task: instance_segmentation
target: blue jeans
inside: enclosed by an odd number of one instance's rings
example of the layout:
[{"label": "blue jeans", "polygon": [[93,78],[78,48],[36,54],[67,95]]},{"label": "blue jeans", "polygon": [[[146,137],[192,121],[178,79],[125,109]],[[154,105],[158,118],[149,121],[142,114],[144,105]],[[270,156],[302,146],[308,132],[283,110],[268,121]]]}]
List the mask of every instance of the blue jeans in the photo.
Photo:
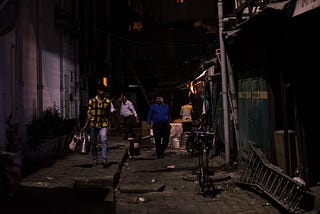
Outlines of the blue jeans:
[{"label": "blue jeans", "polygon": [[97,147],[98,141],[98,134],[100,137],[101,146],[102,152],[102,159],[103,161],[107,160],[107,149],[108,151],[107,144],[107,127],[99,128],[93,126],[89,126],[90,139],[91,143],[91,151],[93,160],[98,160],[98,152]]}]

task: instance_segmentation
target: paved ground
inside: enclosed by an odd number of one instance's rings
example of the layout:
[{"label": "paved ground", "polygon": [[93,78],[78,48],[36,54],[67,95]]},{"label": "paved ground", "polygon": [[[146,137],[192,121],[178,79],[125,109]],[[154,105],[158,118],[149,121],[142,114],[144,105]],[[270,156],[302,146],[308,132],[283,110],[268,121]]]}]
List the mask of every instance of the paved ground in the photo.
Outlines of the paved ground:
[{"label": "paved ground", "polygon": [[[258,193],[238,184],[236,167],[226,169],[223,158],[218,155],[210,161],[212,186],[203,195],[199,192],[196,174],[197,158],[191,158],[182,145],[178,148],[169,147],[165,153],[165,157],[161,159],[156,158],[152,140],[144,140],[139,146],[140,154],[129,158],[128,151],[129,145],[128,141],[122,139],[120,133],[114,132],[109,135],[109,162],[107,166],[100,164],[96,166],[91,165],[91,156],[74,152],[57,160],[49,166],[34,172],[22,178],[17,192],[13,197],[1,202],[0,213],[20,213],[24,212],[41,213],[97,213],[138,214],[177,213],[257,213],[287,213],[278,204]],[[319,213],[315,210],[308,213]]]},{"label": "paved ground", "polygon": [[152,148],[145,149],[141,148],[141,155],[135,157],[129,160],[122,169],[119,183],[115,192],[117,213],[143,213],[147,214],[168,213],[249,213],[282,213],[279,209],[274,206],[267,200],[254,193],[239,187],[234,181],[237,175],[235,171],[230,170],[228,171],[224,170],[224,160],[219,156],[215,157],[210,164],[210,168],[215,172],[211,177],[213,181],[212,186],[203,195],[199,190],[196,174],[197,158],[191,158],[189,153],[182,149],[174,149],[170,148],[166,151],[164,159],[156,159],[155,152]]}]

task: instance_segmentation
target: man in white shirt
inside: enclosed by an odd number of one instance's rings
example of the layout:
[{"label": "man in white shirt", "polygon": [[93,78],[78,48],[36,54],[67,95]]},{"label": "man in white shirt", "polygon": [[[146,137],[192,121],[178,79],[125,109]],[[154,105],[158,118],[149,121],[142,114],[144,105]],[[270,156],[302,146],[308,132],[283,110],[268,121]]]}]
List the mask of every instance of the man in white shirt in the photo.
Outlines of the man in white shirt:
[{"label": "man in white shirt", "polygon": [[124,139],[128,139],[129,136],[135,139],[136,135],[133,129],[134,129],[134,125],[139,122],[138,116],[133,104],[130,100],[128,100],[126,96],[122,95],[121,99],[121,103],[120,114],[121,115],[123,119],[124,131]]}]

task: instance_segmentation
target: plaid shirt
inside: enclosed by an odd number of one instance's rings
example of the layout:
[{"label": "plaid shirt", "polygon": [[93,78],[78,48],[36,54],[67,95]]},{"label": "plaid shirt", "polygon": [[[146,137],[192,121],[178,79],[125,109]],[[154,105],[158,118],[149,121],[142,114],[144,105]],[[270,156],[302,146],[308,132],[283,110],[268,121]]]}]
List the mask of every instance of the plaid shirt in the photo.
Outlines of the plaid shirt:
[{"label": "plaid shirt", "polygon": [[90,125],[97,127],[97,128],[108,127],[108,120],[109,112],[111,111],[110,108],[112,104],[110,100],[106,98],[105,98],[102,100],[99,99],[98,94],[97,96],[89,100],[88,107],[88,114]]}]

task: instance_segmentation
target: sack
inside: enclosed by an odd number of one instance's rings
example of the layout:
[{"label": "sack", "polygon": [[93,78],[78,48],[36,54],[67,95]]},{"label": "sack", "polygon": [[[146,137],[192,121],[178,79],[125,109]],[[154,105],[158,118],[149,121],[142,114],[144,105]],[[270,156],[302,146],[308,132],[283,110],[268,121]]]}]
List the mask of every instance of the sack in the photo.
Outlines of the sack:
[{"label": "sack", "polygon": [[69,144],[69,148],[71,151],[75,151],[77,146],[78,140],[79,137],[76,135],[74,135],[70,143]]}]

